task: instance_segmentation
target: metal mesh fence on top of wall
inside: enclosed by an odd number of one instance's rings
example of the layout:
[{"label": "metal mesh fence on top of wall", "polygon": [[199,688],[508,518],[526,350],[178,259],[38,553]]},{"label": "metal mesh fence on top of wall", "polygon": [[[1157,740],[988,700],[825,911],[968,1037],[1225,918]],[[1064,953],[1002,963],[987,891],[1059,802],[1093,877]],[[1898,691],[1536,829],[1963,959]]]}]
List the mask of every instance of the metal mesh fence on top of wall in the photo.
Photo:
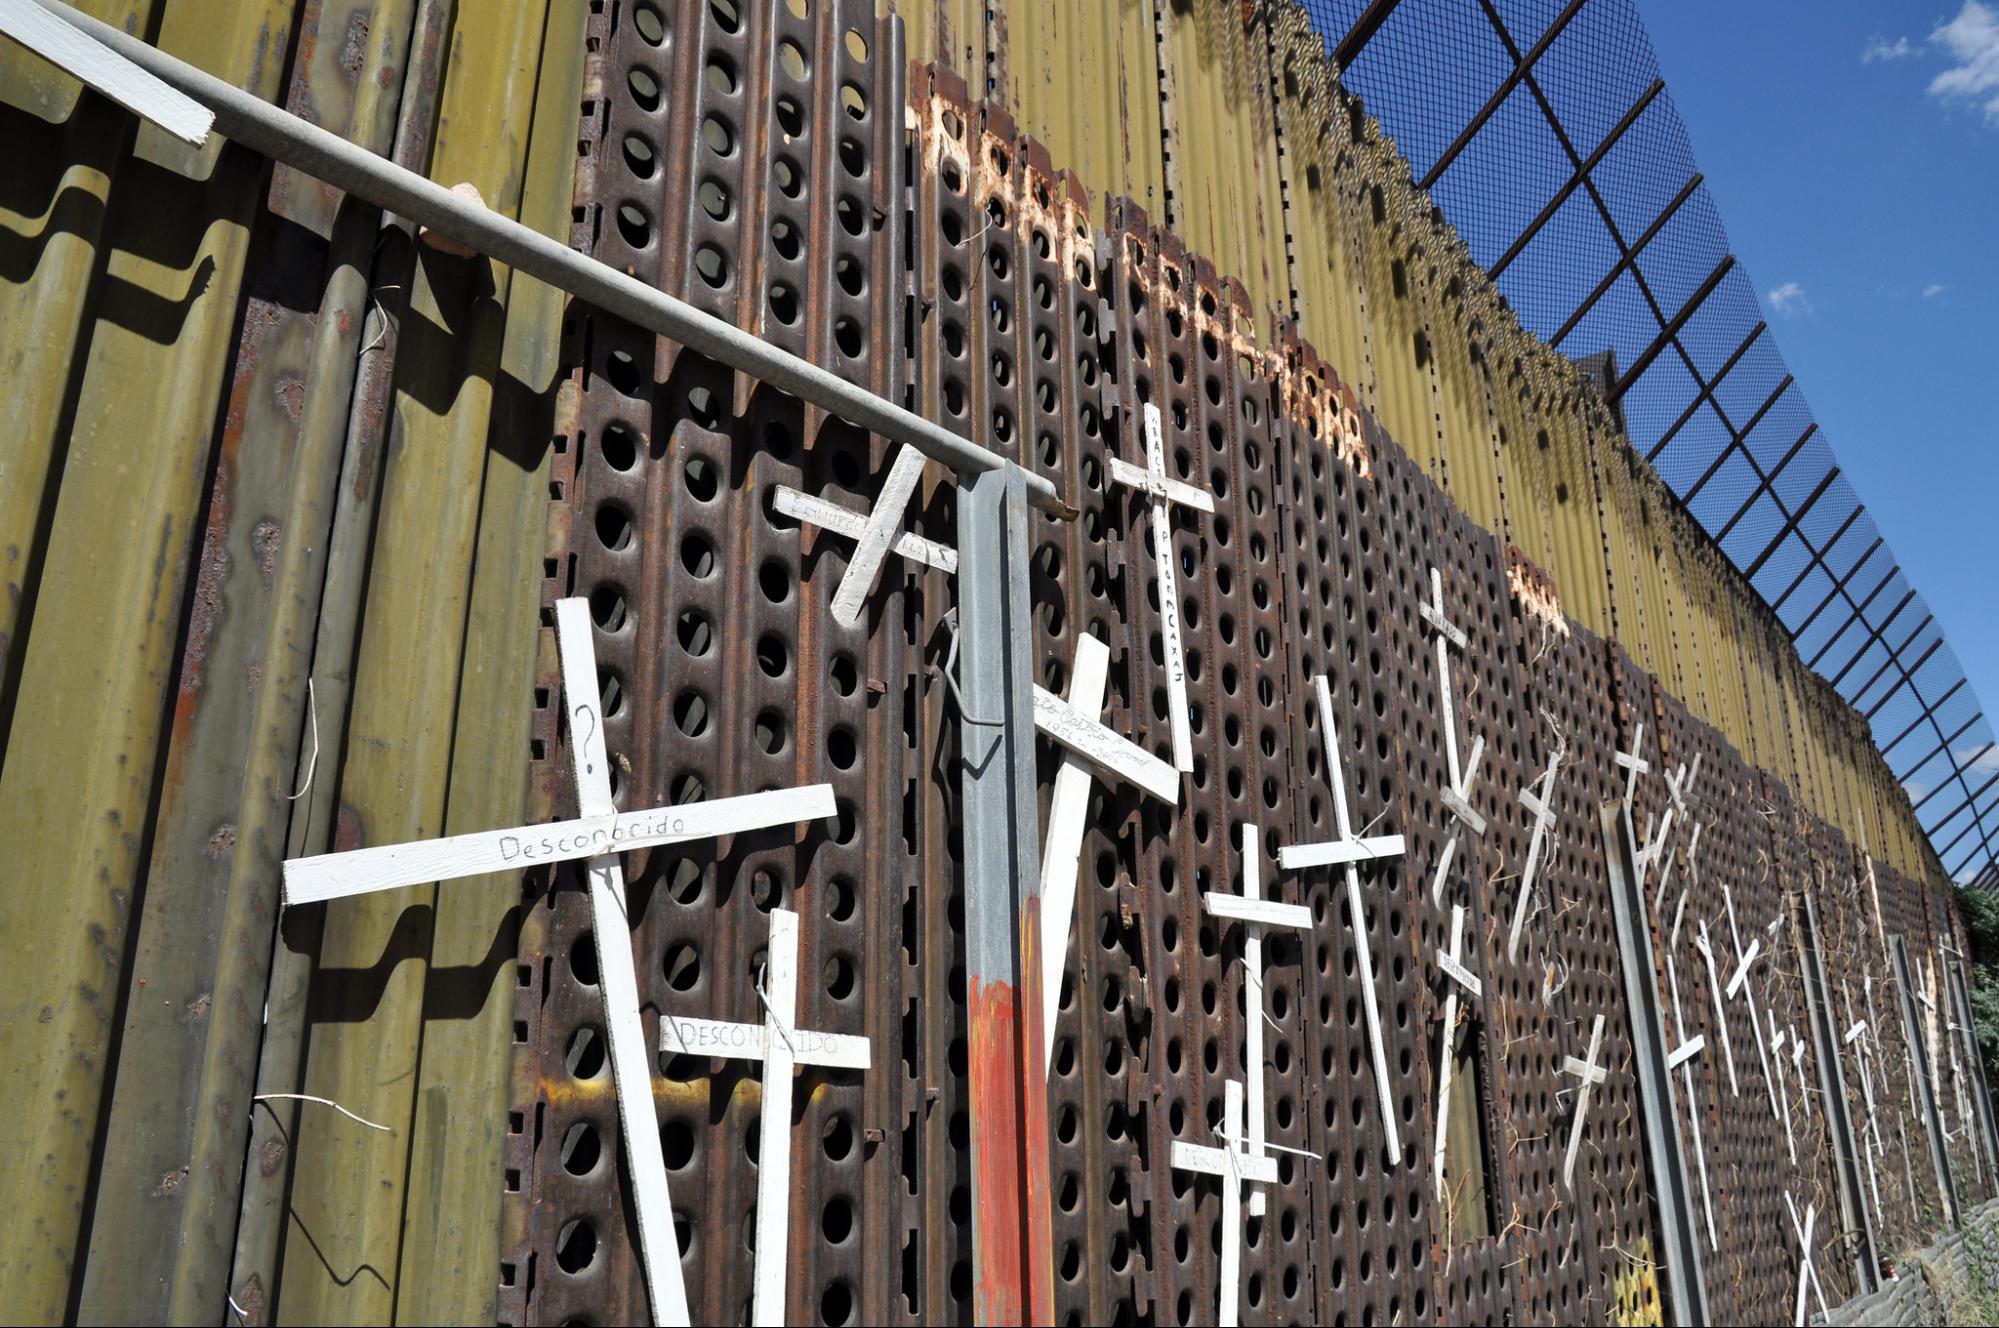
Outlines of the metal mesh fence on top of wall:
[{"label": "metal mesh fence on top of wall", "polygon": [[1803,658],[1864,715],[1944,865],[1957,880],[1992,879],[1999,832],[1999,746],[1945,634],[1844,475],[1767,325],[1752,280],[1736,259],[1632,0],[1302,0],[1342,67],[1344,86],[1361,96],[1528,329],[1572,357],[1612,352],[1618,377],[1608,386],[1635,446],[1779,617]]}]

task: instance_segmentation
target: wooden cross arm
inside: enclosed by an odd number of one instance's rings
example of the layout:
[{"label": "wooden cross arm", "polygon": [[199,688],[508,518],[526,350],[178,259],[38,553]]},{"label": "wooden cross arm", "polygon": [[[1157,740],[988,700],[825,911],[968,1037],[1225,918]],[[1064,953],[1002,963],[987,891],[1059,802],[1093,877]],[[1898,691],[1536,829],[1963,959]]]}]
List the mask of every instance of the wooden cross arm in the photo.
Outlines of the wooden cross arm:
[{"label": "wooden cross arm", "polygon": [[418,884],[521,869],[542,863],[587,858],[651,846],[704,839],[835,815],[835,794],[828,783],[725,799],[368,848],[286,861],[283,865],[283,895],[286,905],[310,903]]},{"label": "wooden cross arm", "polygon": [[1035,725],[1037,730],[1112,778],[1126,780],[1170,805],[1177,804],[1181,776],[1172,766],[1094,720],[1080,714],[1066,702],[1036,684],[1033,695]]},{"label": "wooden cross arm", "polygon": [[1279,865],[1288,870],[1399,857],[1405,854],[1405,840],[1401,834],[1338,840],[1325,843],[1285,846],[1279,849]]},{"label": "wooden cross arm", "polygon": [[[868,528],[865,517],[824,499],[803,493],[784,485],[777,485],[773,492],[773,507],[782,514],[826,529],[858,541]],[[892,547],[899,556],[954,575],[958,569],[958,556],[954,549],[905,531],[897,536]]]},{"label": "wooden cross arm", "polygon": [[1466,826],[1475,837],[1482,837],[1487,827],[1486,819],[1471,806],[1469,802],[1454,789],[1446,787],[1439,795],[1442,805]]},{"label": "wooden cross arm", "polygon": [[1752,940],[1748,948],[1739,958],[1737,969],[1726,985],[1725,992],[1728,998],[1735,999],[1746,981],[1750,968],[1761,952],[1761,939],[1757,938]]},{"label": "wooden cross arm", "polygon": [[[1170,1164],[1173,1168],[1216,1175],[1227,1175],[1231,1164],[1231,1151],[1226,1149],[1176,1141],[1171,1146]],[[1233,1156],[1234,1169],[1244,1180],[1274,1184],[1278,1181],[1277,1159],[1268,1155],[1259,1156],[1234,1151]]]},{"label": "wooden cross arm", "polygon": [[[767,1055],[768,1034],[765,1025],[671,1016],[661,1018],[659,1050],[664,1054],[730,1059],[764,1060]],[[864,1070],[871,1067],[870,1043],[866,1037],[787,1028],[788,1049],[795,1064]]]},{"label": "wooden cross arm", "polygon": [[1705,1035],[1697,1035],[1668,1054],[1666,1063],[1668,1070],[1675,1069],[1705,1049]]},{"label": "wooden cross arm", "polygon": [[1163,496],[1171,503],[1210,513],[1215,510],[1212,494],[1172,477],[1155,478],[1148,470],[1113,457],[1108,459],[1110,475],[1114,481]]},{"label": "wooden cross arm", "polygon": [[1465,988],[1474,1000],[1482,999],[1482,984],[1479,978],[1453,956],[1447,953],[1439,952],[1435,957],[1435,962],[1444,973]]},{"label": "wooden cross arm", "polygon": [[1603,1067],[1590,1064],[1571,1055],[1564,1058],[1562,1068],[1563,1072],[1570,1074],[1589,1084],[1601,1085],[1607,1081],[1607,1070]]},{"label": "wooden cross arm", "polygon": [[0,0],[0,32],[119,104],[160,126],[168,134],[195,147],[204,146],[215,119],[212,111],[109,48],[33,0]]},{"label": "wooden cross arm", "polygon": [[1311,930],[1314,922],[1310,909],[1304,906],[1250,898],[1225,893],[1203,892],[1202,907],[1214,916],[1257,924]]}]

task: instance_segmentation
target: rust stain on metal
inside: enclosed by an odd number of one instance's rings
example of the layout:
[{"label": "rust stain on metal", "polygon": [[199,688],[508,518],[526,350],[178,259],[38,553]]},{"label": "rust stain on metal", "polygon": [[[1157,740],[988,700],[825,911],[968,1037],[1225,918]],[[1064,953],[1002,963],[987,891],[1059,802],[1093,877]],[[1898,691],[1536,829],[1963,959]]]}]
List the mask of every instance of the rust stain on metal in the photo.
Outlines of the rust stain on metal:
[{"label": "rust stain on metal", "polygon": [[237,830],[235,823],[225,823],[215,830],[207,842],[206,851],[211,857],[220,858],[225,857],[236,844]]},{"label": "rust stain on metal", "polygon": [[162,1173],[158,1184],[152,1193],[154,1198],[169,1198],[176,1194],[190,1173],[188,1168],[183,1167]]},{"label": "rust stain on metal", "polygon": [[352,79],[359,75],[365,61],[371,23],[366,11],[356,11],[350,17],[338,62],[341,69]]}]

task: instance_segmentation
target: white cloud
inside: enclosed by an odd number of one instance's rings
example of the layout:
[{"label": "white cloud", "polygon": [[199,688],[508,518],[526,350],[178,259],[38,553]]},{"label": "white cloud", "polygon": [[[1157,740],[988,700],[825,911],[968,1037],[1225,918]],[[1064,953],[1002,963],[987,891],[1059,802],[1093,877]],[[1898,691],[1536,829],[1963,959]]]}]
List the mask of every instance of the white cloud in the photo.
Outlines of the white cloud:
[{"label": "white cloud", "polygon": [[1966,0],[1956,17],[1932,31],[1929,42],[1943,49],[1956,64],[1935,77],[1928,86],[1930,94],[1946,102],[1962,100],[1978,104],[1988,125],[1999,126],[1999,12],[1977,0]]},{"label": "white cloud", "polygon": [[1780,316],[1791,317],[1800,314],[1812,314],[1815,310],[1815,306],[1800,283],[1793,281],[1788,281],[1768,292],[1767,298],[1771,308]]},{"label": "white cloud", "polygon": [[1929,299],[1948,291],[1951,287],[1946,283],[1933,283],[1925,286],[1921,293],[1923,299]]},{"label": "white cloud", "polygon": [[1990,774],[1999,771],[1999,745],[1984,746],[1982,751],[1978,748],[1969,748],[1958,751],[1956,755],[1960,762],[1968,762],[1964,767],[1967,774]]},{"label": "white cloud", "polygon": [[1863,63],[1895,61],[1912,57],[1917,54],[1917,50],[1906,37],[1899,37],[1892,43],[1877,35],[1870,38],[1861,58]]}]

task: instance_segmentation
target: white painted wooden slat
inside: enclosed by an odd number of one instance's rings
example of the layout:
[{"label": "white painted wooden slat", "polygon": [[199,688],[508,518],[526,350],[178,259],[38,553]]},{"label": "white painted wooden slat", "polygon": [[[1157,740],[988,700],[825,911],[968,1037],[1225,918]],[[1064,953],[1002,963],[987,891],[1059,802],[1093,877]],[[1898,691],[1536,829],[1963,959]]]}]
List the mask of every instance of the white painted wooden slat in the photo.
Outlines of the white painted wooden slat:
[{"label": "white painted wooden slat", "polygon": [[[1435,958],[1439,968],[1461,986],[1475,1000],[1482,999],[1482,981],[1462,964],[1456,955],[1440,953]],[[1462,905],[1453,905],[1454,918],[1461,909]]]},{"label": "white painted wooden slat", "polygon": [[[1044,1060],[1051,1061],[1056,1032],[1056,1019],[1074,909],[1081,845],[1085,831],[1092,779],[1089,768],[1073,757],[1065,757],[1054,781],[1040,872],[1042,921],[1041,954],[1044,1013]],[[1100,715],[1107,683],[1109,656],[1107,645],[1085,632],[1077,640],[1067,702],[1057,702],[1070,715]]]},{"label": "white painted wooden slat", "polygon": [[283,864],[284,898],[287,905],[315,902],[410,885],[461,878],[660,845],[717,837],[834,815],[836,810],[832,786],[820,784],[736,797],[524,827],[486,831],[290,860]]},{"label": "white painted wooden slat", "polygon": [[772,909],[766,960],[767,986],[764,1028],[764,1074],[761,1089],[754,1270],[751,1321],[757,1328],[780,1328],[784,1323],[789,1222],[794,1041],[790,1028],[797,1007],[798,917],[788,909]]},{"label": "white painted wooden slat", "polygon": [[[1174,752],[1174,768],[1181,773],[1193,771],[1186,671],[1181,632],[1176,559],[1172,541],[1170,505],[1157,494],[1148,505],[1155,555],[1163,649],[1168,687],[1168,714]],[[1142,407],[1149,475],[1162,491],[1166,477],[1160,414],[1157,404],[1147,403]]]},{"label": "white painted wooden slat", "polygon": [[[782,484],[773,489],[773,508],[796,520],[818,526],[849,538],[858,539],[866,529],[867,518],[824,499],[802,493]],[[953,574],[957,572],[958,560],[956,550],[909,532],[901,532],[891,546],[898,556]]]},{"label": "white painted wooden slat", "polygon": [[1606,1071],[1595,1063],[1600,1049],[1605,1017],[1598,1013],[1594,1018],[1587,1056],[1581,1060],[1569,1055],[1563,1059],[1562,1072],[1578,1077],[1577,1098],[1565,1158],[1563,1177],[1565,1187],[1573,1193],[1573,1171],[1591,1098],[1591,1087],[1604,1083],[1607,1077]]},{"label": "white painted wooden slat", "polygon": [[1213,496],[1206,491],[1172,477],[1167,477],[1156,487],[1147,469],[1113,457],[1108,459],[1110,475],[1113,481],[1156,495],[1162,493],[1170,503],[1210,513],[1215,511]]},{"label": "white painted wooden slat", "polygon": [[1343,839],[1325,843],[1283,846],[1279,851],[1280,866],[1288,870],[1398,858],[1406,854],[1405,836],[1395,834],[1357,839]]},{"label": "white painted wooden slat", "polygon": [[[586,872],[607,1040],[645,1278],[656,1323],[682,1328],[691,1322],[652,1088],[652,1065],[644,1033],[620,856],[614,852],[595,857]],[[587,600],[572,597],[556,603],[558,649],[571,733],[572,770],[580,809],[601,814],[613,809],[608,763],[598,718],[601,706]]]},{"label": "white painted wooden slat", "polygon": [[1669,1071],[1677,1068],[1705,1049],[1705,1035],[1697,1035],[1668,1054],[1666,1064]]},{"label": "white painted wooden slat", "polygon": [[[1230,1167],[1226,1149],[1175,1140],[1171,1147],[1171,1165],[1179,1169],[1218,1175],[1225,1175]],[[1237,1152],[1235,1160],[1236,1170],[1246,1181],[1275,1184],[1278,1178],[1277,1161],[1274,1156],[1257,1158]]]},{"label": "white painted wooden slat", "polygon": [[1202,896],[1202,907],[1214,916],[1257,924],[1310,930],[1314,924],[1310,909],[1304,906],[1206,891]]},{"label": "white painted wooden slat", "polygon": [[1699,924],[1694,945],[1702,958],[1708,974],[1709,990],[1715,1023],[1721,1040],[1722,1056],[1728,1077],[1732,1096],[1740,1096],[1739,1085],[1735,1070],[1723,996],[1704,920]]},{"label": "white painted wooden slat", "polygon": [[851,627],[858,623],[885,556],[896,537],[910,499],[920,479],[926,459],[915,447],[905,444],[897,451],[880,493],[867,518],[832,601],[831,614],[836,622]]},{"label": "white painted wooden slat", "polygon": [[0,0],[0,32],[129,110],[154,123],[174,137],[197,148],[205,144],[214,122],[213,111],[116,53],[33,0]]}]

